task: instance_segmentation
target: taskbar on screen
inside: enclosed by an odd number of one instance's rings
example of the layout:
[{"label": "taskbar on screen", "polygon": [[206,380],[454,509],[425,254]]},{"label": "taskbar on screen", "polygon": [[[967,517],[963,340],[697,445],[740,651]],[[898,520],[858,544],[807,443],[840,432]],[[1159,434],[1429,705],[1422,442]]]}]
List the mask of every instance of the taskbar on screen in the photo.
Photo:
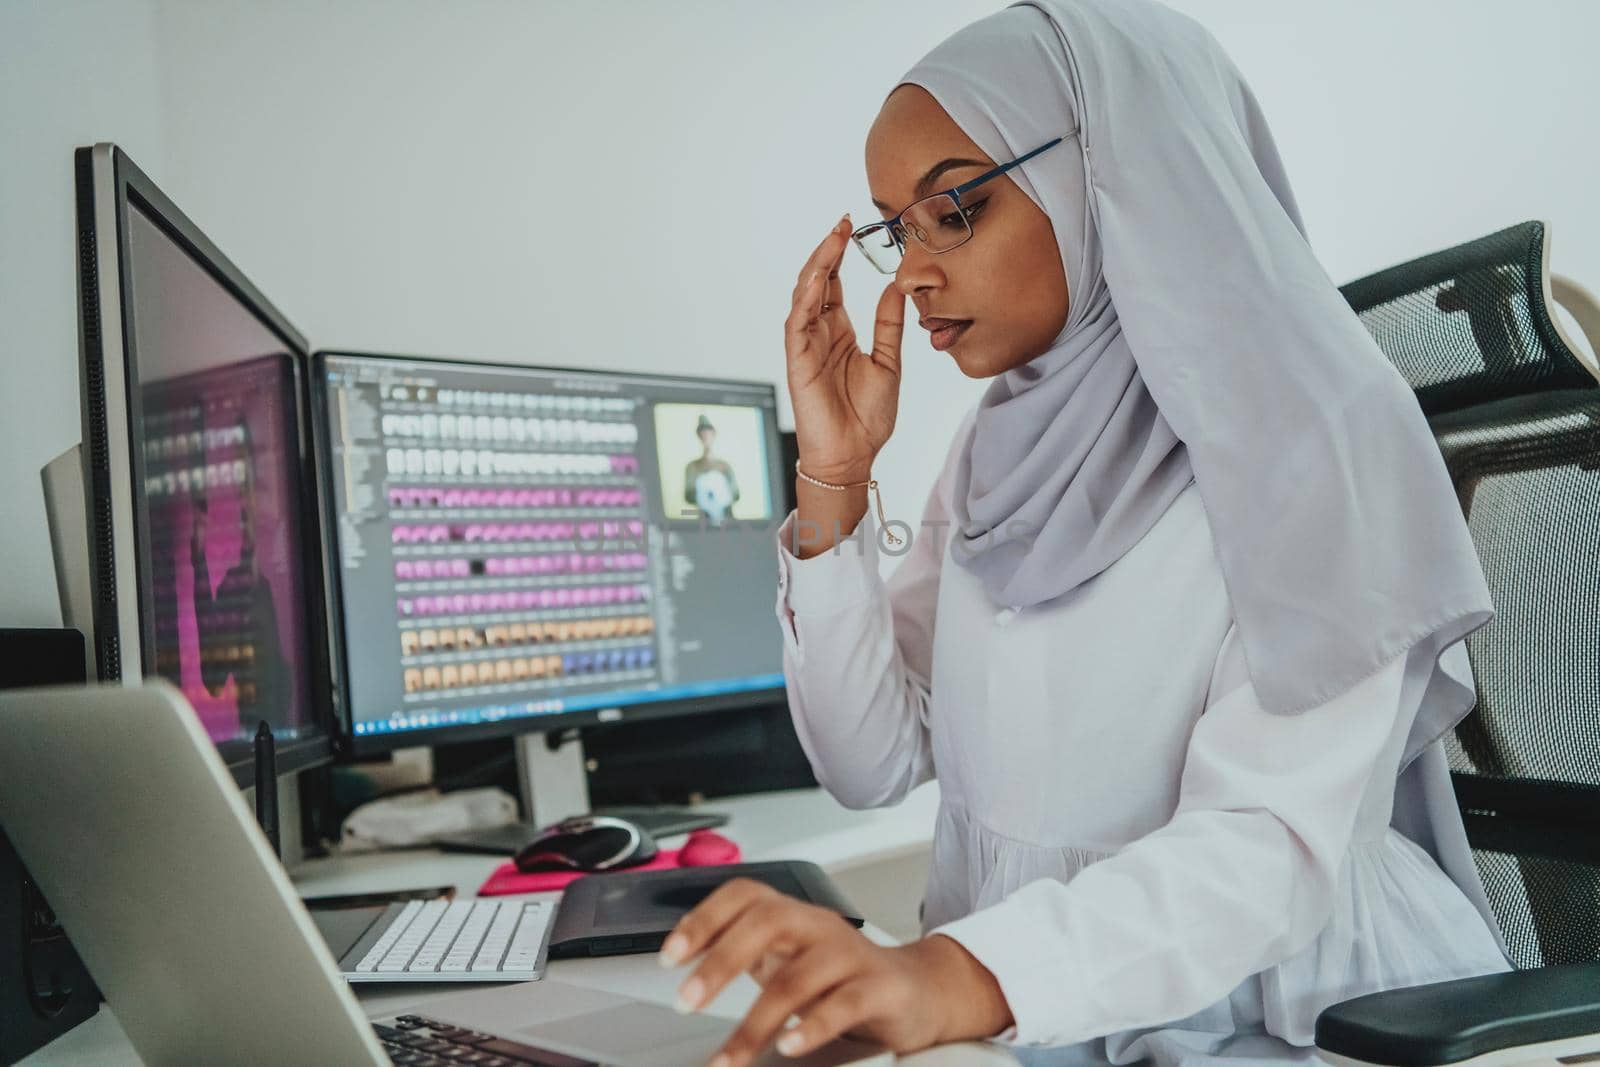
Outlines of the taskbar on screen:
[{"label": "taskbar on screen", "polygon": [[627,693],[604,693],[453,709],[418,709],[383,718],[357,721],[353,729],[358,737],[454,726],[465,726],[502,721],[506,719],[564,714],[593,709],[738,692],[753,692],[781,688],[785,677],[779,672],[768,674],[643,690]]}]

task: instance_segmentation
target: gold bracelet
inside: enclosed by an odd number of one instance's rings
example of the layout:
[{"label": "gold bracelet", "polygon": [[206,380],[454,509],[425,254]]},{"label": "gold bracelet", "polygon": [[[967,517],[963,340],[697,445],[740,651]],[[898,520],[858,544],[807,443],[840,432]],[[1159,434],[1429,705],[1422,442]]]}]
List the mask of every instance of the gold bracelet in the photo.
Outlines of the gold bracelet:
[{"label": "gold bracelet", "polygon": [[826,489],[842,491],[853,487],[865,485],[871,490],[875,497],[881,528],[884,532],[887,543],[891,545],[898,545],[902,543],[902,539],[889,530],[878,490],[878,483],[876,479],[842,485],[825,482],[812,477],[801,471],[798,458],[795,463],[795,471],[798,476],[809,483]]}]

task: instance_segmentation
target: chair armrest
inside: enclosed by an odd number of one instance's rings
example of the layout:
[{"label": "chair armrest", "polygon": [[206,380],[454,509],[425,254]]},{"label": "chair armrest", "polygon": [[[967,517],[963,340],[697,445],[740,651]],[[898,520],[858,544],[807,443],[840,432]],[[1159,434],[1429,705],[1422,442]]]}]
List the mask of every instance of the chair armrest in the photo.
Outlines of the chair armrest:
[{"label": "chair armrest", "polygon": [[1552,314],[1550,318],[1558,333],[1577,358],[1598,380],[1600,377],[1600,337],[1600,300],[1575,281],[1560,275],[1548,275],[1549,296],[1575,320],[1589,346],[1587,353],[1567,336],[1559,319]]},{"label": "chair armrest", "polygon": [[1543,1055],[1561,1055],[1600,1050],[1600,961],[1494,974],[1379,992],[1333,1005],[1318,1015],[1314,1040],[1319,1051],[1349,1061],[1399,1067],[1436,1067],[1511,1049],[1539,1046],[1528,1051]]}]

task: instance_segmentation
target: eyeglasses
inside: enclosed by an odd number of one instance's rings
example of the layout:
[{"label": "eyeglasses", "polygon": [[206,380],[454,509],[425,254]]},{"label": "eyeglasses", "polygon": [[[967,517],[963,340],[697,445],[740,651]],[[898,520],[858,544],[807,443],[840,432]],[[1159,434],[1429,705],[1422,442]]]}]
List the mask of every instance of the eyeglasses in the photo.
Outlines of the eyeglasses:
[{"label": "eyeglasses", "polygon": [[960,246],[972,237],[971,219],[983,204],[962,204],[963,195],[1054,146],[1078,131],[1074,130],[956,187],[931,195],[913,203],[892,219],[863,226],[852,233],[853,242],[879,271],[886,274],[895,274],[901,261],[908,233],[932,253],[943,253]]}]

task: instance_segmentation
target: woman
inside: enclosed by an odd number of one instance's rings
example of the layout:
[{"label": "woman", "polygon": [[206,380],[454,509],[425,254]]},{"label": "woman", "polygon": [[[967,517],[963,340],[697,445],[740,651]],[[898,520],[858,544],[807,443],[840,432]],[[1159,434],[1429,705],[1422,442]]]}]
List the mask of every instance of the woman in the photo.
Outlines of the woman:
[{"label": "woman", "polygon": [[[866,142],[868,184],[894,233],[863,227],[856,242],[895,277],[878,303],[872,352],[858,351],[836,279],[850,231],[841,223],[803,268],[784,335],[800,453],[797,509],[780,529],[779,617],[794,724],[823,785],[848,806],[887,805],[936,775],[941,797],[920,941],[880,948],[834,917],[746,881],[730,882],[684,918],[662,950],[666,964],[701,958],[680,989],[691,1010],[748,970],[765,988],[721,1054],[736,1067],[799,1016],[777,1047],[799,1053],[847,1031],[904,1051],[959,1038],[988,1038],[1045,1063],[1310,1062],[1314,1019],[1324,1006],[1374,990],[1507,969],[1455,811],[1439,740],[1474,700],[1462,639],[1492,616],[1486,586],[1437,450],[1414,401],[1313,257],[1266,123],[1237,70],[1202,27],[1148,0],[1028,0],[964,28],[916,65],[887,98]],[[966,375],[993,380],[958,430],[900,568],[884,583],[862,484],[896,422],[905,299]]]}]

